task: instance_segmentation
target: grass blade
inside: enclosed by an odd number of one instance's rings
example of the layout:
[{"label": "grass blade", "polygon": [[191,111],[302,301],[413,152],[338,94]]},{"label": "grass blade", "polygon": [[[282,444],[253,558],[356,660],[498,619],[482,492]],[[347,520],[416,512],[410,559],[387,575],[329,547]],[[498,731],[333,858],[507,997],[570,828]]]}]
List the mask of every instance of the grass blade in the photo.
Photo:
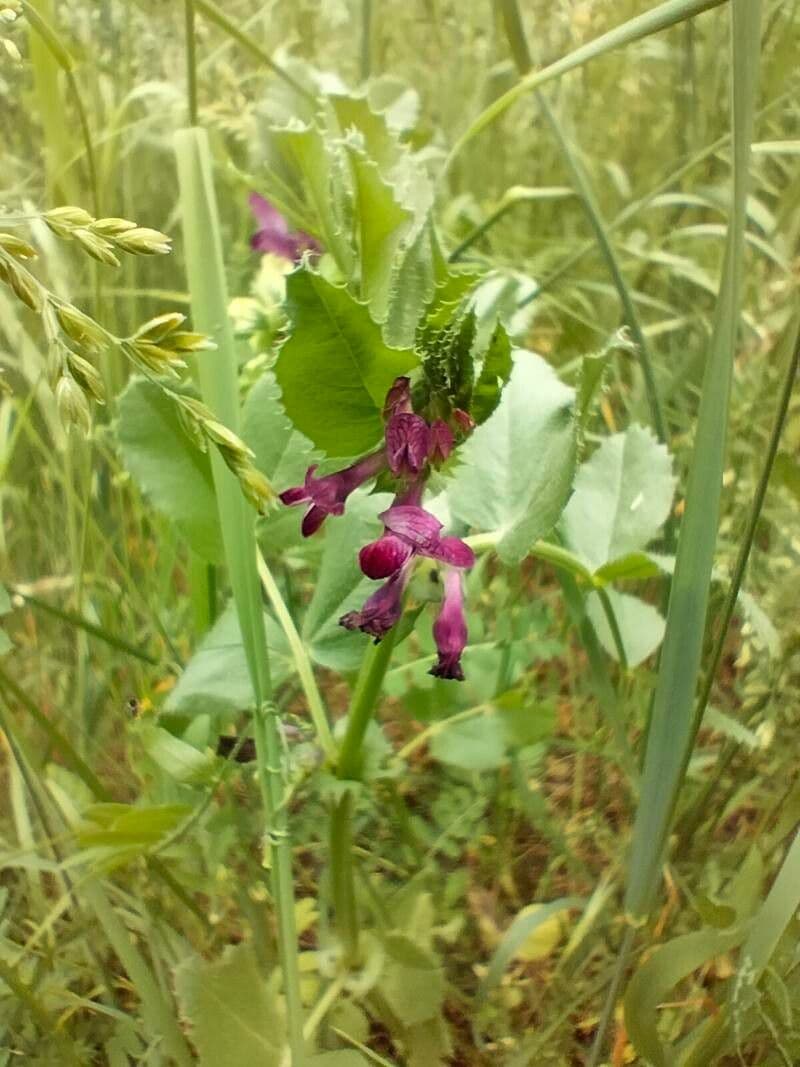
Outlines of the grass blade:
[{"label": "grass blade", "polygon": [[573,51],[542,70],[530,74],[497,99],[478,115],[454,145],[445,163],[444,172],[449,170],[454,160],[474,137],[501,115],[520,97],[554,79],[608,52],[660,31],[721,4],[725,0],[669,0],[621,25]]},{"label": "grass blade", "polygon": [[[237,482],[216,450],[210,457],[227,564],[256,702],[254,724],[258,766],[272,858],[273,893],[277,912],[279,946],[293,1060],[299,1064],[302,1053],[302,1008],[299,991],[292,868],[281,767],[281,744],[272,690],[256,555],[255,514],[246,502]],[[175,141],[178,167],[187,270],[195,328],[213,337],[218,347],[212,358],[198,359],[198,375],[203,400],[229,429],[238,432],[239,414],[237,362],[232,329],[227,316],[227,299],[221,242],[208,139],[204,130],[192,128],[177,132]]]},{"label": "grass blade", "polygon": [[752,137],[759,53],[760,3],[756,0],[735,0],[732,9],[733,149],[733,200],[720,288],[706,366],[681,532],[645,757],[640,802],[635,822],[625,905],[628,912],[638,918],[647,915],[656,886],[668,831],[696,734],[694,703],[703,645],[709,591],[718,524],[732,370],[739,321],[748,176],[749,148]]}]

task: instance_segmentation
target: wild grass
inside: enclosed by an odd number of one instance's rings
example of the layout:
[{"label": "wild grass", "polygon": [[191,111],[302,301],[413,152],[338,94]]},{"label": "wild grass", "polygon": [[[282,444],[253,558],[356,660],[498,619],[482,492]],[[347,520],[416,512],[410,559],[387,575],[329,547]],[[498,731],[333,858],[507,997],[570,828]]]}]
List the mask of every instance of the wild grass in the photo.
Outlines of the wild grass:
[{"label": "wild grass", "polygon": [[[639,346],[614,352],[585,432],[584,455],[633,422],[651,426],[673,452],[678,488],[660,554],[679,546],[669,580],[649,569],[636,587],[655,606],[671,588],[661,655],[627,670],[604,652],[586,612],[587,579],[563,546],[549,543],[518,567],[501,566],[487,541],[471,581],[476,672],[487,688],[471,702],[429,696],[417,669],[432,647],[424,635],[377,647],[360,671],[312,666],[300,618],[316,587],[319,562],[277,528],[257,544],[255,518],[220,455],[210,452],[225,558],[209,565],[141,493],[120,457],[114,423],[129,368],[111,351],[101,364],[109,399],[88,439],[62,429],[48,380],[41,321],[0,284],[0,521],[0,576],[11,597],[0,621],[14,646],[0,660],[1,797],[0,1063],[190,1063],[203,1043],[187,961],[213,989],[256,974],[256,1017],[287,1028],[294,1064],[303,1063],[304,1033],[374,1063],[455,1064],[793,1063],[798,1059],[797,878],[798,539],[797,274],[800,209],[797,52],[800,24],[796,2],[543,3],[294,3],[37,0],[1,34],[17,42],[24,60],[0,59],[0,231],[21,216],[40,252],[36,277],[122,337],[167,308],[185,311],[218,348],[194,358],[203,400],[230,429],[241,432],[241,398],[261,366],[227,321],[227,298],[248,295],[258,268],[246,195],[263,180],[260,112],[266,85],[292,87],[292,53],[355,86],[364,74],[397,76],[417,93],[414,147],[428,147],[444,244],[465,265],[503,268],[535,279],[527,343],[573,384],[585,357],[627,323]],[[214,729],[191,743],[202,756],[220,732],[253,733],[257,771],[221,760],[194,781],[153,751],[155,716],[222,607],[229,587],[241,628],[256,714],[216,719],[209,704],[158,719],[175,736],[208,718]],[[441,957],[442,1021],[423,1036],[380,1022],[363,971],[336,971],[329,949],[340,941],[357,963],[381,931],[400,930]],[[80,204],[97,217],[135,218],[174,237],[171,257],[128,258],[116,274],[86,260],[33,216],[60,203]],[[513,689],[554,724],[550,735],[483,772],[446,762],[448,738],[496,713],[496,695]],[[137,824],[103,851],[118,803],[170,822]],[[300,731],[291,778],[283,782],[280,721]],[[345,786],[373,758],[386,770],[355,794]]]}]

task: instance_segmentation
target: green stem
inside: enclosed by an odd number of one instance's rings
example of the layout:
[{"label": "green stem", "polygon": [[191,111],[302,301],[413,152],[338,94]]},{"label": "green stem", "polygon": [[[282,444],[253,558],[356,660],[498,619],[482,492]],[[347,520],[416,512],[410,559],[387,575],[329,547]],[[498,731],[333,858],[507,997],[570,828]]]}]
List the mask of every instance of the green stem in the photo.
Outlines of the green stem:
[{"label": "green stem", "polygon": [[[625,280],[587,173],[569,144],[545,96],[540,89],[536,89],[535,96],[538,106],[553,134],[584,206],[587,218],[594,231],[596,240],[618,293],[625,317],[636,343],[653,424],[660,441],[667,441],[667,431],[649,348],[628,286]],[[524,79],[531,72],[532,62],[516,0],[498,0],[510,48],[520,76]]]},{"label": "green stem", "polygon": [[336,760],[337,749],[329,724],[327,711],[315,679],[311,662],[304,644],[273,575],[263,556],[259,550],[257,557],[257,563],[260,580],[288,642],[319,742],[328,760],[333,764]]},{"label": "green stem", "polygon": [[23,7],[28,23],[36,32],[65,74],[74,99],[85,148],[94,215],[100,217],[99,186],[94,148],[88,121],[88,116],[74,72],[74,62],[59,40],[57,35],[32,4],[26,0],[22,0]]},{"label": "green stem", "polygon": [[314,100],[313,94],[298,82],[286,71],[275,63],[267,51],[258,44],[253,37],[238,27],[213,0],[194,0],[194,7],[199,11],[210,21],[214,23],[244,48],[267,66],[296,91],[309,100]]},{"label": "green stem", "polygon": [[377,644],[371,644],[366,651],[356,683],[348,713],[345,735],[339,749],[337,768],[338,778],[346,780],[358,780],[361,772],[363,739],[373,716],[375,706],[394,647],[397,627],[396,626]]},{"label": "green stem", "polygon": [[596,590],[598,595],[611,632],[612,637],[620,664],[623,671],[627,671],[628,667],[627,655],[621,633],[618,624],[615,613],[606,589],[599,585]]},{"label": "green stem", "polygon": [[372,0],[362,0],[361,11],[361,44],[360,67],[361,80],[365,81],[370,77],[372,64],[371,60],[372,52],[371,46],[372,34]]},{"label": "green stem", "polygon": [[113,647],[151,665],[158,665],[160,660],[122,638],[94,624],[74,613],[58,608],[44,600],[24,592],[18,587],[11,586],[10,590],[14,596],[19,596],[28,604],[58,619],[67,624],[85,632]]},{"label": "green stem", "polygon": [[587,1066],[588,1067],[598,1067],[604,1050],[607,1031],[613,1015],[617,1000],[619,990],[626,973],[628,961],[636,933],[636,928],[628,924],[617,957],[613,976],[607,992]]},{"label": "green stem", "polygon": [[[292,1063],[298,1067],[304,1057],[303,1008],[300,993],[291,844],[289,835],[278,710],[274,703],[265,624],[256,555],[255,516],[243,496],[238,482],[216,450],[210,459],[227,563],[255,699],[253,723],[259,781],[264,809],[278,931],[278,941]],[[204,131],[193,127],[175,135],[188,276],[195,327],[214,338],[218,348],[213,360],[198,358],[197,369],[202,398],[224,425],[237,432],[240,418],[237,355],[228,313],[221,238],[208,139]]]},{"label": "green stem", "polygon": [[348,788],[344,794],[335,802],[331,812],[330,827],[331,891],[337,930],[344,954],[343,961],[345,970],[357,965],[359,953],[359,933],[353,855],[353,838],[352,819],[353,799],[352,790]]},{"label": "green stem", "polygon": [[[786,370],[773,422],[767,450],[724,604],[717,625],[717,633],[695,709],[694,732],[698,730],[709,700],[749,558],[783,429],[800,363],[800,324],[799,320],[792,352]],[[708,810],[708,804],[736,750],[736,745],[729,745],[716,765],[714,774],[707,782],[684,822],[676,848],[678,852],[684,852]]]},{"label": "green stem", "polygon": [[198,126],[197,77],[195,28],[195,7],[194,0],[185,0],[184,8],[185,14],[185,42],[187,85],[187,100],[189,120],[189,126]]}]

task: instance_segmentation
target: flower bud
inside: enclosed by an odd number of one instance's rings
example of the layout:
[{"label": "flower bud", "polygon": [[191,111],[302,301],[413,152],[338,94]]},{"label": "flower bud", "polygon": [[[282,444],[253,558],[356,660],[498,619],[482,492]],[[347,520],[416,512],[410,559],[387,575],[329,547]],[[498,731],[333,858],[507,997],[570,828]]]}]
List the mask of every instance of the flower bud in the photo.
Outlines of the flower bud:
[{"label": "flower bud", "polygon": [[113,251],[112,245],[105,239],[84,228],[74,228],[71,235],[86,253],[96,260],[107,265],[119,267],[120,263]]},{"label": "flower bud", "polygon": [[23,240],[15,235],[6,233],[0,233],[0,246],[14,256],[20,259],[33,259],[37,258],[38,254],[37,250],[27,242]]},{"label": "flower bud", "polygon": [[110,217],[93,221],[90,226],[91,230],[98,235],[105,237],[115,237],[121,234],[136,228],[136,223],[125,219]]},{"label": "flower bud", "polygon": [[162,254],[169,253],[171,249],[170,238],[157,230],[141,227],[137,227],[114,237],[117,247],[131,254]]},{"label": "flower bud", "polygon": [[75,227],[85,227],[94,221],[90,214],[81,208],[72,206],[62,206],[43,213],[43,219],[48,226],[57,236],[68,237]]},{"label": "flower bud", "polygon": [[108,341],[105,333],[94,320],[73,306],[68,304],[57,306],[56,315],[60,325],[69,338],[78,344],[92,348],[103,348]]},{"label": "flower bud", "polygon": [[41,292],[37,283],[27,272],[17,268],[13,262],[7,261],[4,264],[4,279],[11,287],[18,298],[32,310],[38,313],[41,309],[42,303]]},{"label": "flower bud", "polygon": [[102,378],[96,368],[88,361],[69,349],[67,356],[67,364],[71,373],[84,392],[90,394],[97,403],[105,404],[105,390]]},{"label": "flower bud", "polygon": [[88,435],[91,427],[91,416],[89,404],[83,391],[74,379],[70,375],[65,375],[59,380],[56,390],[56,403],[64,427],[69,431],[74,425],[83,430],[84,434]]}]

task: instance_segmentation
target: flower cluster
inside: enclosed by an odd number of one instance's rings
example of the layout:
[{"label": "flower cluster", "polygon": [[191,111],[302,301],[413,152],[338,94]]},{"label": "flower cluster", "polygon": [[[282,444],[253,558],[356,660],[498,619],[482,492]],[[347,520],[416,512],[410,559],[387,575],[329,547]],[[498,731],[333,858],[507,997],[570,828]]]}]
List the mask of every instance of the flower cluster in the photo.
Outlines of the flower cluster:
[{"label": "flower cluster", "polygon": [[[396,482],[396,496],[391,506],[379,516],[384,528],[382,535],[359,551],[359,563],[366,577],[384,582],[367,600],[361,609],[344,615],[340,621],[343,627],[368,633],[378,641],[400,620],[403,598],[416,556],[440,561],[444,568],[444,597],[433,630],[439,658],[430,673],[441,678],[464,680],[460,659],[468,638],[464,613],[462,571],[474,565],[474,555],[467,543],[453,536],[442,536],[443,524],[421,506],[424,488],[431,467],[446,461],[456,444],[453,427],[441,418],[429,422],[413,410],[409,378],[397,378],[387,395],[384,409],[385,437],[383,446],[343,470],[317,478],[315,465],[309,468],[303,485],[289,489],[279,495],[286,505],[306,504],[307,508],[302,523],[302,534],[309,536],[318,530],[328,515],[342,515],[348,496],[359,486],[387,471]],[[467,432],[473,427],[469,416],[459,411],[452,413],[456,430]]]}]

